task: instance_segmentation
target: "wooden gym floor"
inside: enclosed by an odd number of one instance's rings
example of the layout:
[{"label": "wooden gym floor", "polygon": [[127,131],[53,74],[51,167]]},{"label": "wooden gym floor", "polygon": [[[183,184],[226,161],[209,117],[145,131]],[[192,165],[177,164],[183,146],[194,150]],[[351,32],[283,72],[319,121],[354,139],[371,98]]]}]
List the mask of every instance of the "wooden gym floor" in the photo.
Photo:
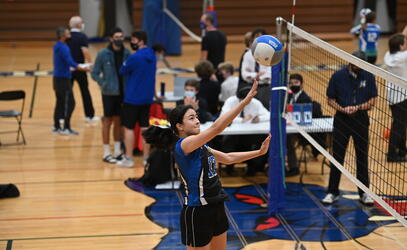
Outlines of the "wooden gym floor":
[{"label": "wooden gym floor", "polygon": [[[179,249],[179,235],[172,240],[167,238],[166,244],[161,244],[174,229],[173,227],[163,227],[155,218],[161,214],[154,214],[154,207],[150,210],[146,208],[158,201],[152,198],[155,194],[131,191],[122,184],[129,177],[140,177],[143,172],[140,156],[136,156],[136,167],[132,169],[121,168],[102,162],[101,124],[85,124],[81,98],[76,83],[74,91],[76,106],[72,121],[72,127],[79,132],[79,136],[67,136],[51,135],[52,117],[55,100],[52,88],[52,77],[39,77],[33,118],[28,118],[28,109],[32,91],[33,77],[0,77],[0,91],[16,89],[24,89],[27,94],[23,126],[28,145],[0,146],[0,183],[15,183],[21,191],[21,196],[17,198],[0,200],[0,249],[150,249],[156,247],[160,249]],[[301,240],[302,245],[309,249],[407,249],[407,229],[392,221],[387,223],[378,222],[377,226],[365,236],[348,240],[336,241]],[[52,70],[52,43],[42,42],[0,43],[0,71],[33,70],[39,62],[42,70]],[[228,248],[233,249],[243,248],[248,249],[295,249],[298,243],[291,239],[250,236],[244,222],[239,222],[239,210],[228,204],[235,226],[231,227]],[[199,44],[185,44],[183,48],[183,56],[168,58],[173,67],[192,67],[199,58]],[[322,188],[327,186],[328,169],[323,176],[320,172],[321,157],[318,162],[309,162],[308,173],[303,175],[302,182]],[[267,179],[263,174],[252,178],[234,177],[223,177],[223,183],[225,187],[255,186],[261,183],[266,183]],[[244,45],[234,43],[227,46],[227,60],[237,66]],[[95,82],[89,76],[90,88],[97,116],[102,116],[102,109],[100,93]],[[351,52],[355,46],[355,41],[335,42],[335,45]],[[15,121],[1,119],[0,130],[6,130],[14,127]],[[167,82],[167,88],[171,88],[172,76],[160,75],[157,79],[157,87],[161,81]],[[341,190],[356,191],[354,186],[342,177]],[[105,44],[91,44],[93,59]],[[14,135],[0,135],[1,143],[14,142]],[[237,231],[243,232],[242,236],[249,235],[246,241],[236,240],[234,236]],[[163,220],[177,224],[169,213],[163,212]],[[298,177],[287,178],[287,182],[295,184],[300,182]],[[312,214],[323,214],[319,209],[304,211]],[[10,108],[9,104],[0,104],[0,109]],[[385,49],[382,48],[378,63],[380,63]],[[350,228],[346,231],[353,233],[358,228]],[[385,47],[385,41],[381,41],[381,48]],[[318,223],[309,220],[309,224]],[[261,198],[262,191],[257,194]],[[243,242],[240,246],[235,242]],[[265,215],[265,209],[260,211]],[[175,236],[180,233],[175,230]],[[176,193],[171,191],[168,195]]]}]

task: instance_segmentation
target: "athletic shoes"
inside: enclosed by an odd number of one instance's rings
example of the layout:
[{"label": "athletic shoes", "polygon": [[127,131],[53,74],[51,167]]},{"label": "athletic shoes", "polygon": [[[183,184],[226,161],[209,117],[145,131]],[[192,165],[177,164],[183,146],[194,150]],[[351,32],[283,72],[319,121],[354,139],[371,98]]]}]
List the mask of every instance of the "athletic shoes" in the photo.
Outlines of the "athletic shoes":
[{"label": "athletic shoes", "polygon": [[122,159],[123,160],[118,161],[116,164],[119,166],[123,167],[130,168],[134,167],[134,163],[133,159],[129,158],[128,157],[124,155]]},{"label": "athletic shoes", "polygon": [[321,202],[325,204],[332,204],[339,199],[339,195],[335,195],[331,193],[328,193]]},{"label": "athletic shoes", "polygon": [[105,156],[103,159],[104,162],[111,163],[116,163],[117,161],[117,159],[113,157],[113,156],[109,154],[110,155]]},{"label": "athletic shoes", "polygon": [[100,117],[95,116],[93,117],[86,117],[85,120],[86,123],[95,123],[100,121]]},{"label": "athletic shoes", "polygon": [[64,129],[59,133],[62,135],[79,135],[79,133],[71,129]]},{"label": "athletic shoes", "polygon": [[364,193],[360,199],[360,202],[365,205],[368,206],[372,206],[374,203],[374,201],[368,194]]},{"label": "athletic shoes", "polygon": [[116,156],[115,157],[115,158],[117,162],[123,160],[124,155],[122,153]]},{"label": "athletic shoes", "polygon": [[60,128],[56,128],[54,126],[51,132],[53,134],[60,134],[61,133],[61,129]]}]

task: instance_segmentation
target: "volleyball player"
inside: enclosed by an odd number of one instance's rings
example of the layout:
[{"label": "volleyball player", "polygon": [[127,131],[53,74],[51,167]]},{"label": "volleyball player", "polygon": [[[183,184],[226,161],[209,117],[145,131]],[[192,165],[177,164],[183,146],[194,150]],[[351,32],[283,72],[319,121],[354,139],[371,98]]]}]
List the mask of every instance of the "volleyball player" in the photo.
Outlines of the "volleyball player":
[{"label": "volleyball player", "polygon": [[239,152],[225,153],[210,148],[205,144],[224,130],[233,120],[237,116],[241,113],[245,106],[249,104],[252,99],[257,93],[258,82],[255,81],[249,93],[241,102],[228,112],[221,116],[214,122],[212,126],[204,131],[200,132],[200,125],[196,111],[190,105],[184,105],[178,106],[171,112],[170,117],[171,128],[179,138],[175,145],[175,160],[178,165],[181,178],[185,187],[185,194],[184,205],[180,217],[182,243],[188,246],[188,249],[226,249],[226,244],[228,225],[227,217],[225,213],[224,202],[228,199],[227,195],[223,189],[216,171],[216,162],[227,164],[237,163],[251,159],[267,153],[271,136],[269,135],[263,142],[259,150],[244,152]]}]

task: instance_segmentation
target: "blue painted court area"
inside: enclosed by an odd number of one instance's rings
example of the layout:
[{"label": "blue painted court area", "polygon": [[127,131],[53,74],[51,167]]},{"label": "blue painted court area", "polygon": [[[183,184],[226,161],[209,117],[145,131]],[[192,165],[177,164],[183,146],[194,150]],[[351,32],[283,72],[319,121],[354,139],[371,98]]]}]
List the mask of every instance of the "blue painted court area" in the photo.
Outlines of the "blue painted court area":
[{"label": "blue painted court area", "polygon": [[[273,239],[291,240],[299,242],[304,241],[315,241],[319,242],[334,241],[343,241],[364,236],[381,226],[395,221],[389,221],[381,223],[368,221],[369,216],[381,214],[380,210],[375,207],[368,208],[363,206],[356,200],[341,198],[338,202],[331,206],[322,205],[319,201],[325,194],[324,188],[316,185],[293,183],[287,183],[285,211],[278,219],[267,216],[267,209],[261,206],[264,200],[267,185],[252,185],[235,188],[224,188],[231,198],[226,204],[230,227],[228,234],[227,249],[242,249],[245,245],[256,242]],[[152,222],[169,229],[169,233],[162,239],[155,249],[178,249],[183,248],[180,238],[179,221],[179,215],[182,205],[182,195],[181,191],[166,190],[162,191],[140,187],[140,192],[157,200],[145,210],[146,215]],[[343,192],[343,194],[357,194],[350,192]]]}]

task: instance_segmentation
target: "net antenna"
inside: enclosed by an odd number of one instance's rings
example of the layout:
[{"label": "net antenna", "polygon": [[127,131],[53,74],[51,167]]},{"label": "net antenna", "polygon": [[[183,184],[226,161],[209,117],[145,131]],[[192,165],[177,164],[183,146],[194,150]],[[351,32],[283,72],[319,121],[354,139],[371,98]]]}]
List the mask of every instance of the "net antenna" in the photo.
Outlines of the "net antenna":
[{"label": "net antenna", "polygon": [[[346,156],[343,164],[337,161],[329,151],[316,140],[312,135],[307,132],[288,115],[282,114],[299,132],[314,147],[344,175],[366,194],[373,198],[376,206],[386,214],[392,216],[405,227],[407,227],[407,165],[403,162],[391,162],[386,158],[388,142],[382,131],[387,128],[391,121],[392,117],[389,106],[390,101],[388,95],[389,91],[395,91],[406,100],[407,80],[360,59],[312,35],[283,19],[290,33],[289,43],[291,48],[289,51],[290,73],[301,73],[309,84],[304,86],[314,101],[320,102],[324,110],[332,116],[336,113],[327,103],[326,89],[333,73],[351,64],[356,66],[374,75],[378,95],[375,99],[375,105],[369,112],[370,123],[368,133],[368,138],[363,138],[368,144],[368,152],[364,152],[368,157],[368,171],[370,182],[368,186],[362,183],[356,176],[356,155],[353,145],[354,141],[349,142],[346,149]],[[357,127],[360,121],[356,121],[351,127]],[[346,148],[345,144],[342,149]]]},{"label": "net antenna", "polygon": [[194,40],[198,42],[202,42],[202,38],[194,33],[189,29],[167,8],[167,0],[164,0],[162,1],[163,5],[163,12],[169,16],[178,26]]}]

